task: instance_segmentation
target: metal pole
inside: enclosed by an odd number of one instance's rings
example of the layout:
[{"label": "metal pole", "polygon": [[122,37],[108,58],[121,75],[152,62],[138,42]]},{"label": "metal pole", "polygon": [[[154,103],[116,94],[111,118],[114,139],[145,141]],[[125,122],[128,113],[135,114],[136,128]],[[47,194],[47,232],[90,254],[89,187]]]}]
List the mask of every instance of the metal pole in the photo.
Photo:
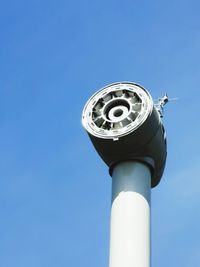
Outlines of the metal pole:
[{"label": "metal pole", "polygon": [[151,183],[151,174],[149,169],[145,164],[138,162],[124,162],[120,163],[114,168],[112,178],[112,200],[111,217],[110,240],[110,252],[109,267],[150,267],[150,205]]}]

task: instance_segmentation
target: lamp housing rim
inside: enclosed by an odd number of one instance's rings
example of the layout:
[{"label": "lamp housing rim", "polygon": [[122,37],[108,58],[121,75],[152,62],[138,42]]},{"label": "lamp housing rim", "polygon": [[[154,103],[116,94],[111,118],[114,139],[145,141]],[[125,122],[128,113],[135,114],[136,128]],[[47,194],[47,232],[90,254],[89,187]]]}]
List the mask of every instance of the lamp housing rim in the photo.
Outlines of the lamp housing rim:
[{"label": "lamp housing rim", "polygon": [[[153,99],[147,90],[142,86],[137,83],[128,81],[122,81],[120,82],[115,82],[103,87],[96,92],[89,98],[84,107],[82,114],[82,124],[86,131],[92,135],[99,138],[106,139],[110,139],[117,140],[122,137],[127,135],[136,130],[140,127],[152,112],[154,107]],[[126,91],[135,94],[140,98],[141,104],[141,109],[139,112],[135,111],[132,111],[134,105],[140,105],[136,103],[131,104],[132,98],[121,97],[117,97],[106,102],[102,109],[97,110],[95,106],[104,103],[104,99],[109,96],[110,93],[116,94],[120,94],[121,91],[125,92]],[[114,118],[113,113],[116,109],[117,106],[112,108],[114,109],[109,112],[112,116],[111,119],[106,116],[105,111],[107,106],[112,105],[112,101],[115,104],[117,100],[119,104],[120,102],[128,107],[127,110],[128,110],[127,117],[122,115],[122,119],[125,119],[120,122],[120,117],[113,121]],[[98,127],[95,123],[93,119],[93,114],[96,113],[102,113],[99,117],[97,116],[96,120],[102,120],[104,124],[112,125],[116,125],[122,129],[102,129],[102,127]],[[134,114],[138,114],[135,120],[131,121],[131,115],[133,118]],[[121,107],[122,111],[126,110],[126,109]],[[100,99],[102,102],[99,103]]]}]

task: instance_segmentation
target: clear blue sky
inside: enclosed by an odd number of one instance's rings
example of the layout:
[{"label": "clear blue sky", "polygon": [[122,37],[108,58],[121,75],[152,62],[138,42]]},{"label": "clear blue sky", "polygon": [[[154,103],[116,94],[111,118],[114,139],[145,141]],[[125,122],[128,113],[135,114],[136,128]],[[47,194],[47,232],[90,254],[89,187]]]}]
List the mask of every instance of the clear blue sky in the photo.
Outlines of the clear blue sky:
[{"label": "clear blue sky", "polygon": [[67,1],[37,0],[33,1],[17,0],[2,1],[0,8],[0,267],[108,267],[109,226],[111,181],[107,168],[97,155],[81,125],[81,113],[86,100],[99,88],[113,82],[127,80],[140,83],[156,98],[167,92],[170,97],[179,97],[178,101],[169,103],[165,110],[164,121],[168,139],[168,157],[166,169],[160,185],[152,190],[152,267],[184,267],[199,266],[200,258],[200,142],[199,108],[200,88],[200,20],[199,16],[200,4],[198,0],[150,1],[119,0]]}]

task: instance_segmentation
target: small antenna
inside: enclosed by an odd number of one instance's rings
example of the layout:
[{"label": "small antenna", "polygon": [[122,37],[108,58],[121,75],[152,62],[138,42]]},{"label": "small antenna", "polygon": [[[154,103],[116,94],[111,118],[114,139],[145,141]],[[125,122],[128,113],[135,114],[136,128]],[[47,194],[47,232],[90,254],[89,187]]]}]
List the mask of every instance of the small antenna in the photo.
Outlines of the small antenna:
[{"label": "small antenna", "polygon": [[159,98],[155,101],[157,101],[157,103],[155,103],[155,107],[156,107],[159,113],[161,118],[163,117],[164,110],[164,106],[170,101],[174,101],[179,99],[177,98],[169,98],[167,94],[166,94],[161,98]]}]

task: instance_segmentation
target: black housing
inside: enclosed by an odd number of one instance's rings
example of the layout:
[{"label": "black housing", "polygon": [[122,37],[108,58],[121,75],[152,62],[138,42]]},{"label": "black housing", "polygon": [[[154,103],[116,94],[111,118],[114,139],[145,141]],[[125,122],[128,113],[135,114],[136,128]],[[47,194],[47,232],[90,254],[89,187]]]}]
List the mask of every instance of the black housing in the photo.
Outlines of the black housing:
[{"label": "black housing", "polygon": [[154,106],[152,112],[140,127],[134,131],[127,135],[121,137],[117,140],[99,138],[95,136],[88,133],[91,140],[96,150],[105,163],[108,165],[110,174],[112,177],[112,172],[115,165],[123,161],[130,161],[130,160],[143,162],[148,165],[151,171],[152,177],[151,182],[151,186],[154,187],[159,183],[163,173],[165,165],[167,153],[166,144],[165,131],[163,125],[160,120],[158,112]]},{"label": "black housing", "polygon": [[[138,161],[144,163],[150,168],[151,174],[151,186],[154,187],[160,182],[165,166],[167,154],[167,148],[165,131],[160,117],[161,117],[159,112],[153,103],[150,95],[144,88],[137,84],[130,82],[123,82],[121,83],[116,83],[105,87],[91,97],[84,108],[82,120],[83,124],[97,152],[109,168],[109,172],[112,177],[113,168],[119,163],[125,161]],[[126,123],[126,117],[123,117],[124,113],[130,120],[130,114],[132,112],[142,119],[136,123],[134,127],[130,128],[135,123],[133,118],[130,126],[122,125],[124,123]],[[122,119],[121,127],[116,135],[111,122],[120,121],[121,120],[121,112],[122,114]],[[112,108],[111,115],[106,107]],[[135,110],[138,104],[142,108]],[[116,109],[120,114],[115,115]],[[107,119],[107,113],[109,117]],[[103,134],[100,134],[102,130]]]}]

